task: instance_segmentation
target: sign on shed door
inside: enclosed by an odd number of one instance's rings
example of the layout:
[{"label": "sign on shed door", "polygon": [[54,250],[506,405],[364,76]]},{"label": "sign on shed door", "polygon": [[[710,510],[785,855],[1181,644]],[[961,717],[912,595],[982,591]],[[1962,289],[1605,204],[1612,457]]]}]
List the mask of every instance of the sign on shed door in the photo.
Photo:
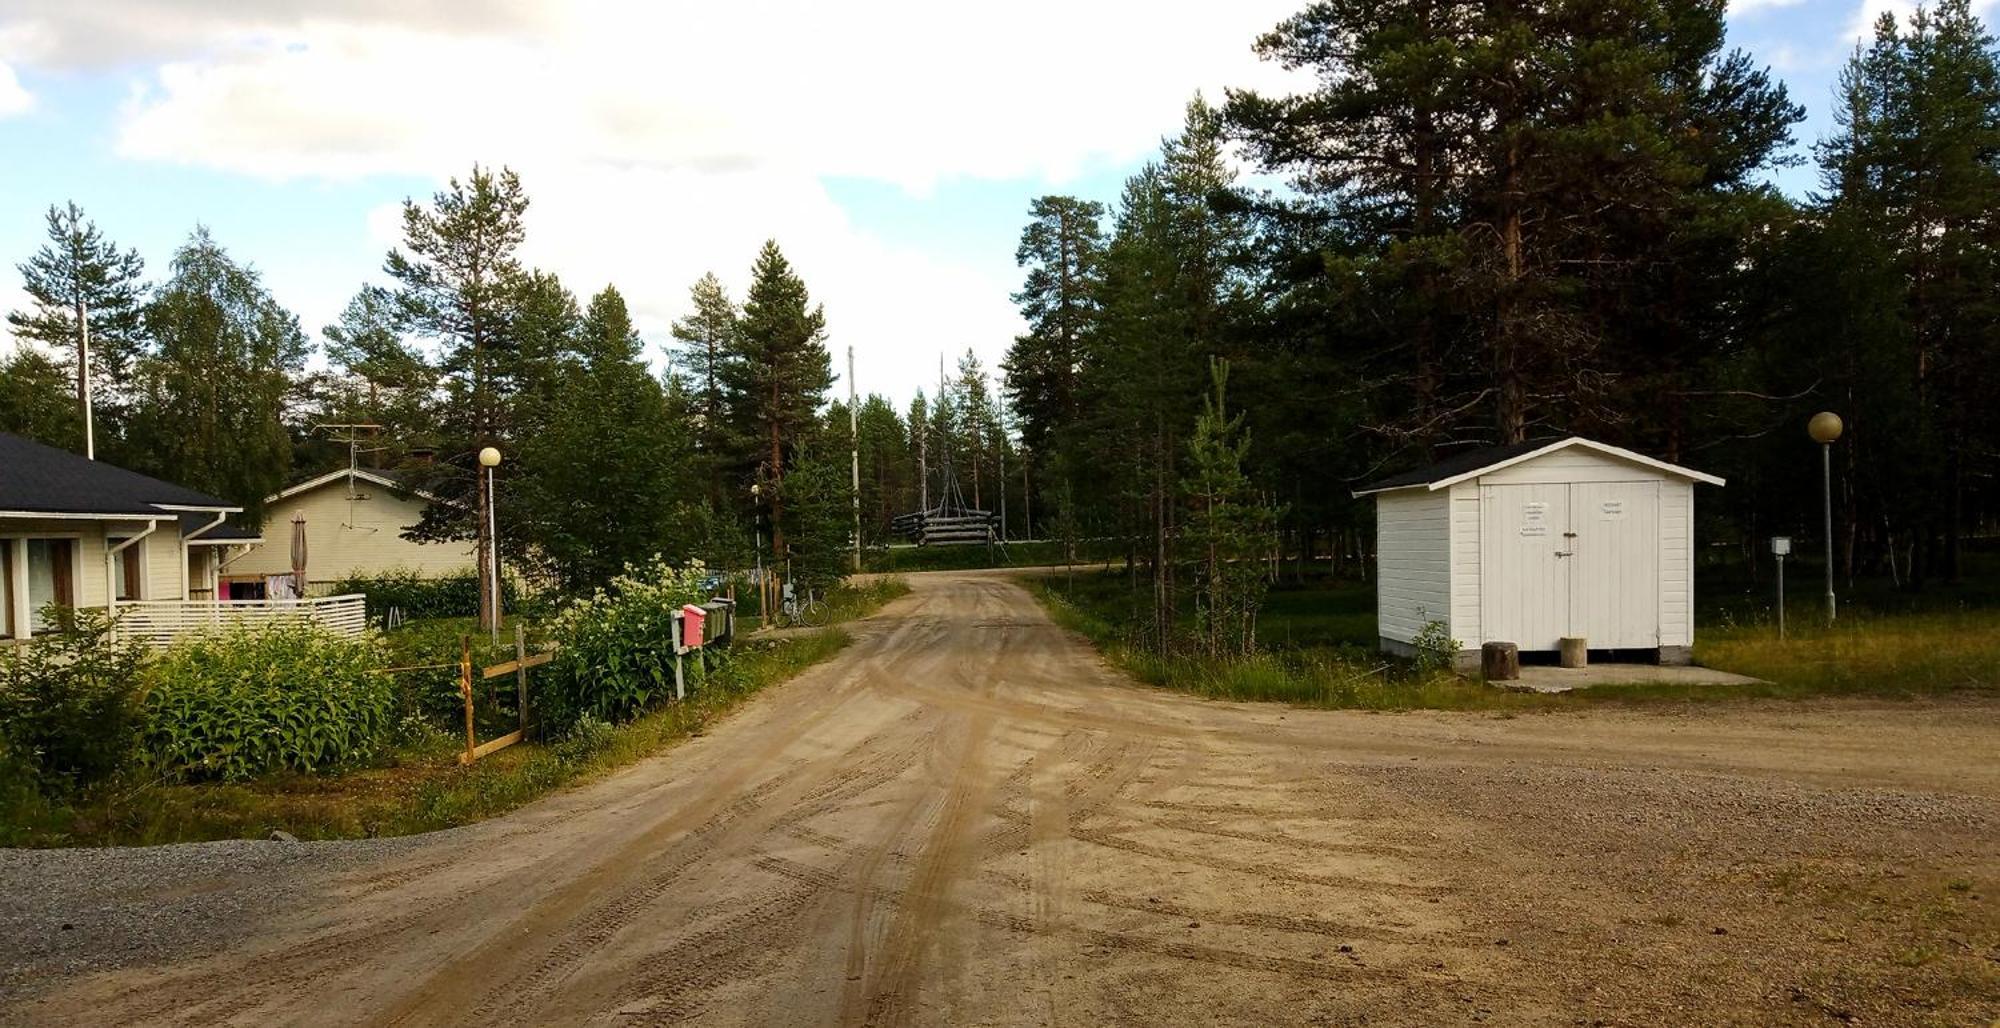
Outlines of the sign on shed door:
[{"label": "sign on shed door", "polygon": [[1483,640],[1513,641],[1524,650],[1554,650],[1563,636],[1583,636],[1592,649],[1658,647],[1658,482],[1486,485],[1481,488],[1481,607]]},{"label": "sign on shed door", "polygon": [[1560,637],[1568,634],[1571,582],[1568,561],[1555,555],[1564,550],[1569,522],[1570,487],[1565,484],[1482,485],[1481,582],[1481,617],[1484,640],[1512,641],[1525,650],[1556,649]]}]

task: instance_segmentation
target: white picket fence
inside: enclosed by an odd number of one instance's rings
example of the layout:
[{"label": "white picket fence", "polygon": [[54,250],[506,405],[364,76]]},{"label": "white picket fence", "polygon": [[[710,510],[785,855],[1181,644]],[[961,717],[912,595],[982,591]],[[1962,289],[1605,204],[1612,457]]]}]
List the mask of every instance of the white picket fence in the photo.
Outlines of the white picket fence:
[{"label": "white picket fence", "polygon": [[311,624],[345,636],[358,636],[366,629],[365,596],[357,593],[295,600],[145,601],[120,602],[115,609],[116,634],[121,638],[139,641],[154,647],[164,647],[185,636],[223,632],[240,627]]}]

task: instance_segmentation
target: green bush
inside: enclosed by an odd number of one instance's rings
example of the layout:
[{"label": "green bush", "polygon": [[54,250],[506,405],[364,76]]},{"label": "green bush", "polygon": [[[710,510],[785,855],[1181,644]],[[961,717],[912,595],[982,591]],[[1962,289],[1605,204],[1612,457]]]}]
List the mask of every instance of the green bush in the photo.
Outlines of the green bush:
[{"label": "green bush", "polygon": [[[678,569],[657,558],[645,566],[630,566],[605,589],[567,605],[550,624],[550,634],[560,647],[535,701],[551,729],[566,730],[587,713],[613,724],[629,720],[672,693],[674,683],[671,618],[681,605],[706,599],[702,583],[708,572],[699,561]],[[699,674],[699,661],[687,661],[690,674]]]},{"label": "green bush", "polygon": [[137,672],[144,655],[141,647],[112,639],[109,620],[102,611],[49,608],[58,630],[27,645],[0,650],[0,750],[11,753],[10,762],[26,768],[44,792],[58,793],[110,777],[125,767],[134,753]]},{"label": "green bush", "polygon": [[[388,667],[403,669],[391,676],[396,682],[404,716],[415,716],[457,733],[463,732],[463,701],[459,685],[460,639],[470,636],[475,670],[514,658],[511,630],[499,645],[492,644],[490,635],[463,618],[413,622],[383,635]],[[512,678],[500,686],[476,680],[475,687],[479,689],[476,706],[483,729],[518,721],[517,697]]]},{"label": "green bush", "polygon": [[[337,582],[331,587],[333,596],[357,593],[365,595],[367,615],[372,624],[381,625],[390,608],[399,608],[405,618],[413,620],[478,616],[480,576],[470,571],[440,576],[427,576],[410,569],[393,569],[374,576],[351,576]],[[518,610],[518,599],[513,581],[502,576],[502,608],[509,611]]]},{"label": "green bush", "polygon": [[396,729],[396,698],[393,684],[378,670],[383,666],[381,646],[373,638],[351,639],[314,629],[291,626],[208,637],[175,645],[146,669],[144,746],[149,762],[167,777],[239,780],[274,771],[320,772],[359,763],[377,754]]}]

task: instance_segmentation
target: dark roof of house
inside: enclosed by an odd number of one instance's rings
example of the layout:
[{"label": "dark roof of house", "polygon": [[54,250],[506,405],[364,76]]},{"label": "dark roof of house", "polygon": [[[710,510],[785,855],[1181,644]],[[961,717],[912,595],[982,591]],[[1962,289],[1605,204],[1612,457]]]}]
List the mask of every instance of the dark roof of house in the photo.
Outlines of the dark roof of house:
[{"label": "dark roof of house", "polygon": [[261,531],[247,527],[237,516],[232,516],[196,536],[196,531],[213,520],[213,515],[205,512],[182,513],[179,519],[181,535],[185,538],[209,541],[237,541],[248,542],[262,540]]},{"label": "dark roof of house", "polygon": [[1513,444],[1479,448],[1454,454],[1428,467],[1397,474],[1358,488],[1354,492],[1363,493],[1427,485],[1479,470],[1539,450],[1561,440],[1555,438],[1545,438]]},{"label": "dark roof of house", "polygon": [[0,510],[55,514],[99,514],[153,516],[163,514],[162,507],[188,507],[215,510],[234,510],[239,506],[224,500],[14,435],[0,432]]}]

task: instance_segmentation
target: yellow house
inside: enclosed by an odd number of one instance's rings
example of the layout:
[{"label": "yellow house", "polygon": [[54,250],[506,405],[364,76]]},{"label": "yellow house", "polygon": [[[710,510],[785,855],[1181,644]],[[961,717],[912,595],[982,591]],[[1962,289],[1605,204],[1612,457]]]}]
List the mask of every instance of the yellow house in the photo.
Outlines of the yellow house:
[{"label": "yellow house", "polygon": [[307,545],[307,592],[315,596],[340,579],[406,570],[432,577],[472,573],[476,567],[475,545],[469,542],[414,542],[403,534],[420,521],[425,508],[435,497],[400,484],[393,472],[343,468],[295,485],[265,499],[263,544],[227,561],[219,573],[222,586],[231,598],[261,596],[268,580],[292,573],[291,541],[301,521]]},{"label": "yellow house", "polygon": [[52,628],[43,615],[48,605],[112,609],[213,601],[217,570],[235,549],[257,543],[256,536],[226,523],[225,518],[242,509],[221,499],[10,434],[0,433],[0,645],[20,642]]}]

